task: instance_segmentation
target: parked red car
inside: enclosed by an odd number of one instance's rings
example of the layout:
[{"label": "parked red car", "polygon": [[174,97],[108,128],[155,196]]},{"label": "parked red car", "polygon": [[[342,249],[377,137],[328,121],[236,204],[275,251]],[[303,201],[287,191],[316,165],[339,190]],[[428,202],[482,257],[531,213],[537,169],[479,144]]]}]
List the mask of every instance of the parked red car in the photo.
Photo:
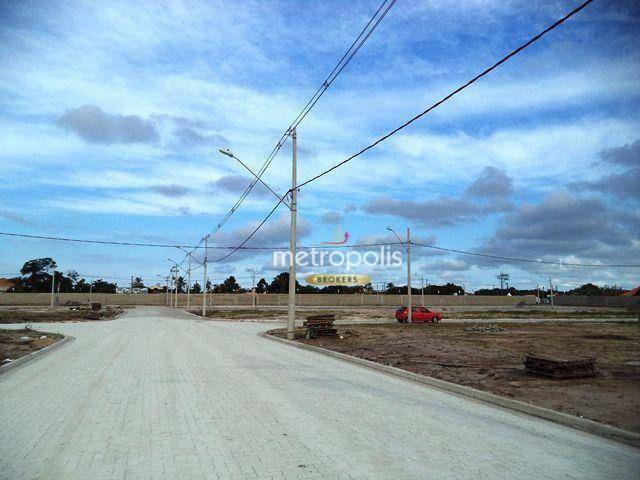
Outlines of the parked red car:
[{"label": "parked red car", "polygon": [[[437,323],[442,320],[442,316],[441,312],[432,311],[424,307],[412,307],[412,323]],[[401,323],[407,322],[408,312],[408,307],[401,307],[396,310],[395,315],[396,320]]]}]

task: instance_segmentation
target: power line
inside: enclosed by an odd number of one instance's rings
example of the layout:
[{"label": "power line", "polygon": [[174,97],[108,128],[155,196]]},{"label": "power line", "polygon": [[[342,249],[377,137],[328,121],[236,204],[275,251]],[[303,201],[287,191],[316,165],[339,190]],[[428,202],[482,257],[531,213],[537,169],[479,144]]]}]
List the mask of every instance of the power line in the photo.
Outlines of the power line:
[{"label": "power line", "polygon": [[427,114],[448,100],[516,55],[562,24],[567,20],[590,4],[593,0],[588,0],[545,29],[514,50],[473,78],[450,93],[420,113],[366,147],[337,164],[299,184],[294,188],[300,188],[316,180],[347,163],[371,149]]},{"label": "power line", "polygon": [[460,250],[413,242],[412,245],[453,253],[476,256],[487,258],[521,262],[541,264],[580,267],[622,268],[636,268],[640,267],[640,264],[586,264],[582,263],[560,262],[549,261],[533,259],[529,259],[514,257],[503,256]]},{"label": "power line", "polygon": [[[567,20],[590,4],[593,0],[587,0],[554,23],[505,56],[488,68],[429,107],[425,110],[404,123],[361,150],[335,165],[290,189],[289,192],[301,188],[333,171],[376,146],[430,112],[448,100],[516,55],[541,38],[547,33],[553,30],[562,24]],[[266,222],[273,214],[282,202],[282,198],[272,209],[267,215],[241,244],[244,245]],[[234,254],[235,250],[215,261],[220,261],[225,259]]]},{"label": "power line", "polygon": [[[376,29],[382,20],[393,6],[397,0],[383,0],[379,7],[364,27],[320,86],[281,136],[265,161],[258,171],[255,177],[247,187],[236,202],[212,231],[205,236],[214,235],[229,219],[241,205],[246,198],[266,171],[281,148],[292,130],[300,124],[328,89],[341,73]],[[198,246],[202,244],[204,240],[204,236],[198,244]]]},{"label": "power line", "polygon": [[[83,239],[64,237],[24,234],[5,232],[0,232],[0,236],[6,236],[35,239],[81,243],[123,246],[151,247],[158,248],[189,248],[196,249],[200,248],[204,249],[204,247],[172,244],[145,243],[139,242],[129,242]],[[219,250],[263,250],[267,251],[280,250],[288,250],[289,247],[281,246],[243,246],[246,241],[240,246],[209,246],[208,249]],[[297,248],[306,249],[354,248],[391,245],[398,243],[396,242],[373,243],[346,245],[316,245],[300,246]]]}]

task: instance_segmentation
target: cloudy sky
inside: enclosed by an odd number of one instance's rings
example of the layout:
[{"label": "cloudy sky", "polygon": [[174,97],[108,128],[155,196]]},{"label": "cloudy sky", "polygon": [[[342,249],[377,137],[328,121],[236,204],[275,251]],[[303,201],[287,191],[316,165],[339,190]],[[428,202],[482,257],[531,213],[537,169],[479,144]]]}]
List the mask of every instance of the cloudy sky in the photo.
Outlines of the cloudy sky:
[{"label": "cloudy sky", "polygon": [[[2,1],[0,7],[0,231],[118,241],[196,244],[234,204],[249,180],[241,166],[216,151],[225,146],[257,170],[280,136],[378,7],[379,1],[105,2]],[[349,232],[351,243],[389,239],[388,224],[401,233],[410,225],[415,240],[443,247],[540,260],[602,264],[637,264],[640,257],[640,11],[636,2],[597,1],[519,56],[377,148],[305,188],[299,194],[300,244],[312,245]],[[576,1],[400,1],[299,128],[299,178],[304,180],[357,151],[433,103],[576,6]],[[16,273],[26,259],[52,255],[62,269],[108,278],[135,275],[153,281],[170,268],[166,258],[183,259],[178,250],[87,245],[1,237],[0,242],[0,275]],[[630,287],[640,283],[639,269],[555,267],[503,262],[416,248],[413,270],[433,282],[456,281],[474,289],[495,284],[499,271],[510,272],[513,286],[529,288],[551,275],[564,289],[589,281]],[[211,241],[218,245],[236,245],[275,204],[266,189],[256,189]],[[270,255],[243,252],[211,265],[214,282],[233,272],[247,285],[248,267],[269,278],[275,274]],[[251,242],[256,245],[287,245],[288,212],[282,207]],[[278,192],[289,189],[291,147],[285,145],[263,178]],[[377,281],[402,282],[402,269],[362,271]]]}]

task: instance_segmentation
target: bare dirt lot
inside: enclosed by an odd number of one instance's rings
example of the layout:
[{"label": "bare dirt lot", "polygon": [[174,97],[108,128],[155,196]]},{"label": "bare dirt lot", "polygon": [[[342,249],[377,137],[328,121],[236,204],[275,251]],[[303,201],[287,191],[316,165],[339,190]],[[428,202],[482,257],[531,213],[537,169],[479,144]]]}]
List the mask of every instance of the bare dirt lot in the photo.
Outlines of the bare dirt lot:
[{"label": "bare dirt lot", "polygon": [[25,328],[26,329],[12,330],[0,329],[0,365],[7,364],[9,359],[13,361],[19,358],[48,346],[63,338],[61,334],[36,331],[31,329]]},{"label": "bare dirt lot", "polygon": [[[514,307],[435,307],[434,309],[442,312],[445,321],[467,321],[492,322],[527,321],[531,320],[542,321],[564,320],[569,321],[590,321],[628,319],[638,318],[638,311],[628,309],[535,306]],[[306,314],[335,314],[337,323],[379,323],[384,322],[395,323],[394,313],[397,307],[321,307],[297,306],[298,322],[301,324]],[[209,307],[206,317],[216,320],[235,321],[283,322],[287,317],[287,306],[271,307],[259,307],[255,309],[248,307],[226,307]],[[201,316],[201,307],[193,307],[188,311]]]},{"label": "bare dirt lot", "polygon": [[[473,324],[439,324],[338,325],[339,338],[304,339],[303,329],[297,329],[298,341],[486,391],[634,431],[640,432],[640,350],[640,332],[638,323],[499,323],[500,332],[482,333],[471,331]],[[528,352],[562,358],[597,357],[597,377],[591,378],[558,380],[529,375],[525,372],[522,361]],[[280,328],[271,332],[283,332]]]},{"label": "bare dirt lot", "polygon": [[41,307],[14,307],[0,310],[0,324],[29,323],[56,322],[74,322],[85,321],[108,320],[121,313],[123,309],[116,307],[107,307],[94,312],[87,308],[77,308],[73,310],[69,308],[58,308],[53,310]]}]

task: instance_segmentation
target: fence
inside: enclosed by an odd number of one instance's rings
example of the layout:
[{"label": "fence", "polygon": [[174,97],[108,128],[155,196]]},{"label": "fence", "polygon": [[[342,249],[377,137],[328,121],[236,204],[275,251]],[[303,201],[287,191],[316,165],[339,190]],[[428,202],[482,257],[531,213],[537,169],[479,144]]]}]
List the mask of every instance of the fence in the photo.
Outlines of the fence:
[{"label": "fence", "polygon": [[[407,304],[407,295],[317,294],[297,294],[296,303],[301,306],[355,306],[386,306],[391,307]],[[85,306],[95,301],[106,305],[159,306],[167,304],[167,296],[163,294],[101,294],[61,293],[55,295],[56,305],[68,305],[78,303]],[[536,305],[536,296],[482,296],[424,295],[424,305],[431,306],[514,306],[522,302],[526,305]],[[640,306],[640,297],[557,296],[554,303],[559,306],[605,307],[636,308]],[[45,306],[50,304],[51,298],[50,293],[0,293],[0,305],[22,305]],[[252,294],[211,294],[207,296],[209,306],[252,306]],[[286,306],[288,302],[288,294],[258,294],[256,298],[258,306]],[[191,295],[191,305],[202,305],[202,295]],[[179,294],[178,299],[179,306],[186,306],[187,294]],[[412,295],[413,305],[422,305],[422,295]]]}]

